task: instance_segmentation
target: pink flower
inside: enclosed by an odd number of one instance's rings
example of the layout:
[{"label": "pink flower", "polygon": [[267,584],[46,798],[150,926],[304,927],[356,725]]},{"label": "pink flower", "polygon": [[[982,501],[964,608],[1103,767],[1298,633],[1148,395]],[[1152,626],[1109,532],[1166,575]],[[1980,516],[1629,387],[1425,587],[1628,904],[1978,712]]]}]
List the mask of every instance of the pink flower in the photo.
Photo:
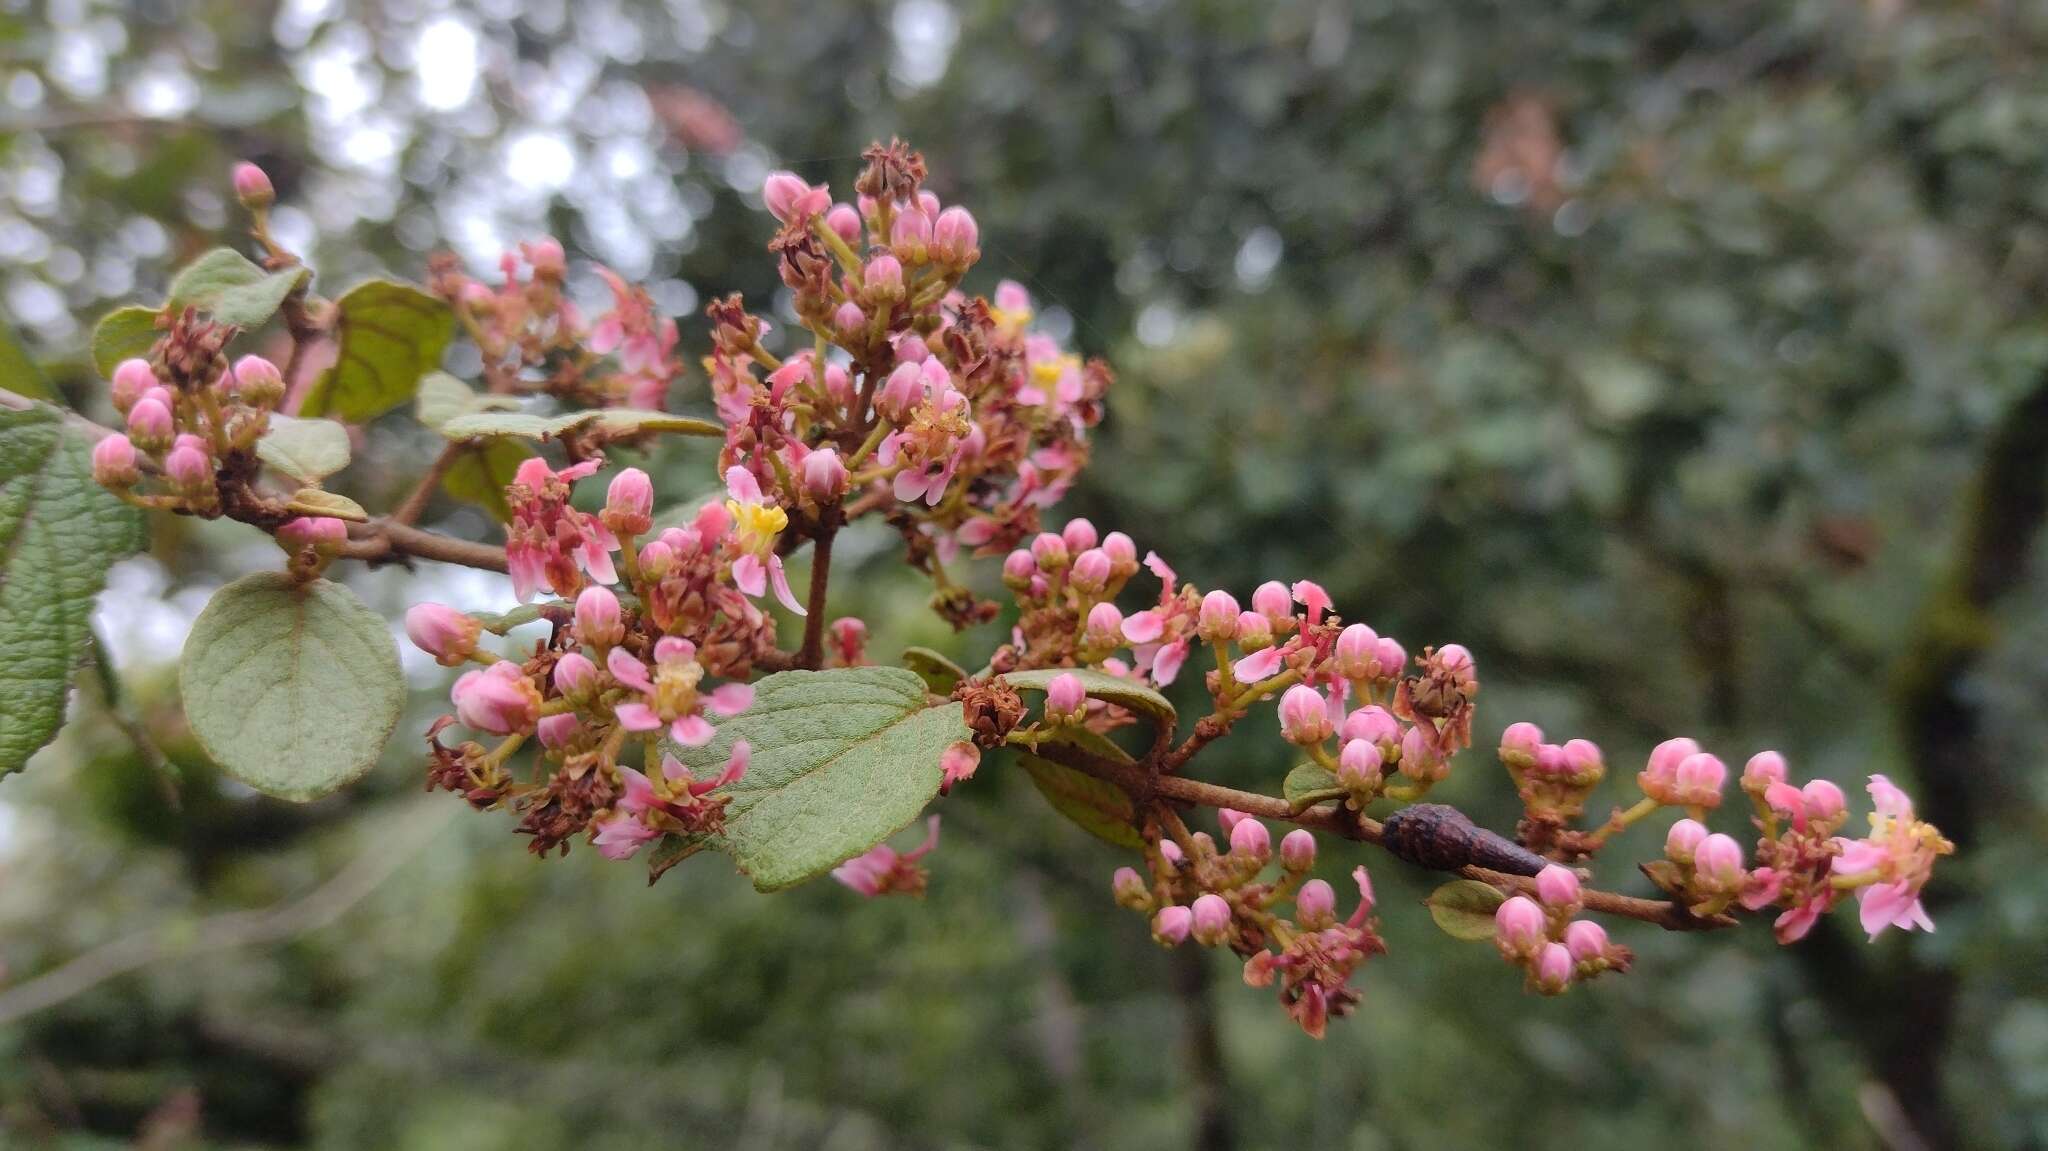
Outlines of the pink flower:
[{"label": "pink flower", "polygon": [[1544,943],[1548,920],[1545,911],[1533,900],[1521,894],[1506,899],[1497,909],[1495,916],[1495,941],[1505,956],[1527,959]]},{"label": "pink flower", "polygon": [[1227,901],[1213,892],[1205,892],[1194,900],[1192,907],[1192,935],[1196,942],[1205,946],[1215,946],[1227,940],[1232,918],[1232,912]]},{"label": "pink flower", "polygon": [[903,267],[895,256],[885,253],[872,257],[863,269],[862,280],[864,287],[872,291],[888,294],[899,294],[903,286]]},{"label": "pink flower", "polygon": [[701,782],[676,758],[664,754],[662,777],[657,781],[632,768],[621,765],[618,769],[624,788],[611,816],[598,824],[592,842],[606,858],[617,860],[629,859],[643,845],[668,833],[698,834],[721,826],[726,798],[710,794],[743,778],[750,762],[750,746],[744,741],[736,741],[720,775]]},{"label": "pink flower", "polygon": [[1098,644],[1115,644],[1120,642],[1124,620],[1123,614],[1112,602],[1101,602],[1091,608],[1086,619],[1086,632],[1090,642]]},{"label": "pink flower", "polygon": [[1339,757],[1339,765],[1336,774],[1339,783],[1348,789],[1358,792],[1369,792],[1377,788],[1381,778],[1384,756],[1378,746],[1366,740],[1353,738],[1345,742]]},{"label": "pink flower", "polygon": [[1699,752],[1699,745],[1689,738],[1679,737],[1659,743],[1651,752],[1645,770],[1638,774],[1638,782],[1645,795],[1661,803],[1676,802],[1671,797],[1675,794],[1677,768],[1684,759]]},{"label": "pink flower", "polygon": [[1157,609],[1148,609],[1131,614],[1125,618],[1123,625],[1123,637],[1133,644],[1146,644],[1158,641],[1165,632],[1165,616]]},{"label": "pink flower", "polygon": [[1743,852],[1738,842],[1728,835],[1715,832],[1702,840],[1694,852],[1694,863],[1696,876],[1700,883],[1711,890],[1729,892],[1739,887],[1743,880]]},{"label": "pink flower", "polygon": [[1158,910],[1153,919],[1153,933],[1155,940],[1167,947],[1177,946],[1188,938],[1193,922],[1192,912],[1187,906],[1171,905]]},{"label": "pink flower", "polygon": [[1293,611],[1292,595],[1286,585],[1278,581],[1266,581],[1255,589],[1252,599],[1252,610],[1263,616],[1272,624],[1277,632],[1293,621]]},{"label": "pink flower", "polygon": [[537,722],[541,705],[540,694],[515,662],[501,661],[484,668],[466,672],[456,680],[450,693],[458,719],[466,726],[478,731],[502,735],[531,732]]},{"label": "pink flower", "polygon": [[740,683],[727,683],[705,694],[698,689],[706,670],[697,662],[695,645],[687,639],[671,636],[659,640],[654,648],[655,665],[651,675],[646,665],[619,646],[607,652],[606,667],[620,685],[640,693],[640,698],[618,703],[613,710],[620,726],[632,732],[656,731],[666,725],[671,739],[684,746],[695,747],[709,743],[716,732],[702,711],[729,718],[745,710],[753,700],[753,687]]},{"label": "pink flower", "polygon": [[885,843],[877,845],[865,853],[838,866],[831,872],[834,879],[868,898],[892,893],[921,894],[928,878],[917,862],[935,848],[938,841],[940,817],[934,814],[927,820],[927,838],[917,847],[900,854]]},{"label": "pink flower", "polygon": [[1552,942],[1544,944],[1537,956],[1532,973],[1536,988],[1545,995],[1558,995],[1568,989],[1574,973],[1574,961],[1568,948],[1563,944]]},{"label": "pink flower", "polygon": [[347,539],[347,527],[345,522],[333,517],[306,517],[302,516],[287,521],[276,530],[276,538],[286,550],[295,552],[311,548],[322,554],[332,555]]},{"label": "pink flower", "polygon": [[558,692],[567,697],[581,700],[598,687],[598,670],[594,662],[578,651],[563,654],[556,662],[552,674],[552,681]]},{"label": "pink flower", "polygon": [[1681,760],[1674,770],[1669,802],[1689,806],[1713,808],[1719,805],[1727,774],[1726,766],[1718,757],[1708,753],[1700,752],[1688,756]]},{"label": "pink flower", "polygon": [[1537,751],[1544,743],[1544,732],[1534,723],[1524,721],[1511,724],[1503,731],[1499,746],[1499,755],[1504,762],[1526,767],[1534,764]]},{"label": "pink flower", "polygon": [[1687,818],[1676,821],[1667,833],[1665,852],[1668,859],[1683,864],[1691,863],[1700,845],[1708,836],[1708,829],[1697,821]]},{"label": "pink flower", "polygon": [[806,609],[790,588],[782,558],[775,550],[775,538],[787,526],[788,516],[783,509],[767,502],[755,477],[746,468],[735,466],[726,471],[728,494],[724,509],[735,529],[731,539],[732,546],[739,554],[732,560],[731,571],[735,586],[744,594],[758,599],[772,582],[777,601],[797,616],[807,615]]},{"label": "pink flower", "polygon": [[813,498],[825,503],[836,501],[845,490],[848,482],[848,475],[837,451],[831,448],[822,448],[805,455],[801,468],[801,477],[804,488]]},{"label": "pink flower", "polygon": [[1062,673],[1054,677],[1047,686],[1045,708],[1049,719],[1055,722],[1071,722],[1079,719],[1085,711],[1087,700],[1085,688],[1080,678],[1072,673]]},{"label": "pink flower", "polygon": [[152,389],[161,386],[146,360],[139,358],[130,358],[119,363],[111,377],[110,399],[115,409],[125,417],[137,402]]},{"label": "pink flower", "polygon": [[265,357],[249,353],[238,359],[222,382],[229,387],[232,393],[249,404],[266,408],[275,405],[286,393],[286,384],[277,366]]},{"label": "pink flower", "polygon": [[1565,946],[1574,960],[1579,963],[1591,963],[1604,958],[1608,947],[1608,934],[1599,924],[1588,920],[1577,920],[1568,925],[1565,932]]},{"label": "pink flower", "polygon": [[269,206],[275,199],[274,185],[263,169],[251,162],[243,161],[235,164],[231,172],[231,181],[239,202],[251,210],[259,210]]},{"label": "pink flower", "polygon": [[1920,891],[1931,875],[1936,858],[1954,851],[1952,846],[1932,825],[1918,820],[1909,797],[1882,775],[1872,775],[1867,789],[1876,808],[1869,818],[1872,831],[1865,840],[1834,839],[1841,853],[1832,861],[1833,875],[1861,883],[1856,889],[1861,924],[1872,939],[1890,927],[1933,931],[1934,926],[1920,900]]},{"label": "pink flower", "polygon": [[434,657],[442,667],[455,667],[465,663],[475,650],[482,627],[478,621],[448,606],[432,603],[420,603],[407,610],[404,623],[408,638],[421,650]]},{"label": "pink flower", "polygon": [[1247,817],[1240,820],[1230,830],[1230,850],[1232,854],[1245,856],[1263,863],[1270,859],[1272,849],[1269,830],[1256,819]]},{"label": "pink flower", "polygon": [[602,515],[603,521],[614,533],[625,536],[644,534],[652,527],[653,485],[647,473],[639,468],[626,468],[614,477],[608,487],[606,505]]},{"label": "pink flower", "polygon": [[1344,721],[1342,735],[1347,740],[1363,740],[1376,746],[1384,753],[1391,750],[1401,739],[1401,731],[1398,720],[1384,708],[1377,705],[1368,705],[1349,712]]},{"label": "pink flower", "polygon": [[1291,588],[1291,596],[1305,607],[1309,624],[1313,625],[1318,622],[1322,613],[1331,609],[1332,601],[1327,591],[1318,584],[1308,580],[1299,580]]},{"label": "pink flower", "polygon": [[1099,594],[1105,589],[1112,575],[1112,564],[1107,554],[1100,549],[1091,547],[1081,552],[1074,560],[1070,578],[1075,588],[1091,595]]},{"label": "pink flower", "polygon": [[[1242,657],[1231,665],[1231,675],[1238,683],[1253,684],[1271,677],[1280,670],[1287,650],[1284,646],[1271,646]],[[1264,617],[1253,615],[1251,617],[1264,621]]]},{"label": "pink flower", "polygon": [[600,584],[617,583],[617,573],[609,553],[619,547],[618,541],[599,519],[577,510],[569,504],[572,483],[595,473],[600,461],[589,459],[556,472],[539,456],[523,461],[505,492],[513,515],[507,531],[507,563],[517,597],[523,602],[531,599],[537,590],[546,589],[568,597],[582,589],[584,573]]},{"label": "pink flower", "polygon": [[1238,633],[1238,616],[1242,613],[1238,601],[1226,591],[1216,590],[1208,593],[1201,602],[1198,615],[1197,632],[1201,639],[1214,643],[1226,643],[1236,638]]},{"label": "pink flower", "polygon": [[1747,791],[1760,792],[1772,783],[1783,783],[1787,778],[1787,766],[1784,756],[1775,751],[1767,750],[1756,753],[1746,763],[1740,779],[1741,786]]},{"label": "pink flower", "polygon": [[593,585],[584,589],[575,600],[573,615],[576,638],[583,643],[601,650],[611,648],[622,641],[624,633],[620,604],[615,594],[607,588]]},{"label": "pink flower", "polygon": [[1327,927],[1335,924],[1335,893],[1330,884],[1320,879],[1311,879],[1302,885],[1296,896],[1296,916],[1302,926],[1313,930]]},{"label": "pink flower", "polygon": [[941,211],[932,227],[932,243],[935,257],[943,263],[959,266],[971,264],[978,255],[978,226],[972,215],[963,207],[953,206]]},{"label": "pink flower", "polygon": [[130,439],[145,451],[160,451],[169,445],[175,432],[172,414],[168,405],[154,396],[146,394],[129,409],[126,418],[126,427]]}]

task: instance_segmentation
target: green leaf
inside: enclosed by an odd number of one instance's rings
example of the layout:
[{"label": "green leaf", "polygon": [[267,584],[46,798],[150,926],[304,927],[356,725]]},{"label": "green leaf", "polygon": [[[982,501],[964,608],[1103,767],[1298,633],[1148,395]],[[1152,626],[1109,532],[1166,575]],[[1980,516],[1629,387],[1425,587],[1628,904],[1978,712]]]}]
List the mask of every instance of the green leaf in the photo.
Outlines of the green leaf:
[{"label": "green leaf", "polygon": [[160,311],[140,306],[126,306],[109,313],[97,323],[91,337],[91,353],[94,364],[102,376],[111,378],[118,364],[127,359],[147,356],[161,332],[156,326]]},{"label": "green leaf", "polygon": [[0,319],[0,379],[7,390],[31,399],[54,400],[59,397],[40,367],[21,343],[12,325]]},{"label": "green leaf", "polygon": [[356,780],[374,764],[401,715],[406,689],[388,625],[344,586],[322,579],[299,585],[281,572],[263,572],[244,577],[217,592],[195,622],[181,660],[180,683],[189,724],[208,753],[227,773],[260,792],[292,801],[309,801]]},{"label": "green leaf", "polygon": [[312,275],[310,269],[299,265],[269,272],[232,249],[218,248],[208,251],[178,273],[171,282],[166,309],[175,313],[187,306],[196,307],[221,322],[247,329],[259,328],[275,314],[288,294]]},{"label": "green leaf", "polygon": [[1175,721],[1176,713],[1171,703],[1155,690],[1137,682],[1090,669],[1072,669],[1050,668],[1005,673],[1001,678],[1017,689],[1044,691],[1053,678],[1062,674],[1074,674],[1080,678],[1089,696],[1111,702],[1137,713],[1146,715],[1163,724],[1170,725]]},{"label": "green leaf", "polygon": [[420,424],[438,432],[450,419],[463,415],[486,411],[510,411],[519,409],[520,401],[513,396],[478,393],[463,381],[445,372],[431,372],[421,379],[415,411]]},{"label": "green leaf", "polygon": [[353,422],[367,421],[413,398],[424,376],[439,366],[442,353],[453,336],[453,313],[443,301],[411,285],[393,281],[373,280],[352,288],[337,300],[337,360],[312,387],[301,410],[308,415],[333,414]]},{"label": "green leaf", "polygon": [[[1093,835],[1115,846],[1138,849],[1144,844],[1136,825],[1136,810],[1128,794],[1116,785],[1062,764],[1024,753],[1019,760],[1028,777],[1056,810]],[[1064,728],[1059,741],[1074,744],[1094,754],[1126,764],[1134,762],[1124,750],[1105,737],[1083,728]]]},{"label": "green leaf", "polygon": [[922,678],[931,693],[942,696],[950,695],[959,682],[968,677],[968,673],[949,658],[929,648],[914,646],[905,649],[901,656],[903,664]]},{"label": "green leaf", "polygon": [[328,419],[303,419],[272,413],[265,435],[255,444],[256,453],[265,464],[303,484],[315,485],[348,465],[351,454],[348,433],[342,424]]},{"label": "green leaf", "polygon": [[536,454],[519,441],[499,439],[480,442],[463,450],[443,473],[442,487],[452,498],[479,505],[499,523],[511,520],[511,511],[504,492],[521,463]]},{"label": "green leaf", "polygon": [[615,439],[645,432],[669,432],[696,436],[723,437],[725,428],[714,422],[662,412],[618,408],[580,411],[547,417],[525,412],[497,411],[475,412],[450,418],[438,429],[451,440],[511,437],[541,441],[561,437],[573,431],[591,430]]},{"label": "green leaf", "polygon": [[0,777],[17,770],[62,726],[71,674],[84,656],[91,637],[91,614],[109,565],[141,547],[146,539],[142,514],[92,481],[89,446],[54,409],[38,406],[28,410],[0,409],[0,666],[7,668],[0,680]]},{"label": "green leaf", "polygon": [[1437,926],[1451,937],[1467,941],[1481,941],[1493,938],[1495,931],[1494,914],[1505,900],[1504,895],[1493,886],[1476,880],[1462,879],[1439,886],[1425,901]]},{"label": "green leaf", "polygon": [[1291,770],[1283,781],[1283,796],[1297,813],[1325,800],[1344,796],[1349,793],[1338,784],[1335,776],[1325,768],[1313,763],[1304,763]]},{"label": "green leaf", "polygon": [[700,778],[715,774],[728,759],[735,739],[749,742],[753,759],[744,778],[732,786],[724,833],[713,844],[730,853],[760,891],[780,890],[822,875],[909,825],[937,793],[941,780],[940,760],[947,747],[970,736],[959,703],[928,706],[925,685],[915,674],[900,668],[864,667],[819,671],[788,671],[769,676],[755,684],[755,701],[744,713],[719,723],[715,740],[701,748],[675,748],[676,753]]},{"label": "green leaf", "polygon": [[299,515],[331,517],[353,522],[368,522],[368,513],[355,501],[345,496],[312,487],[298,489],[287,503],[287,509]]}]

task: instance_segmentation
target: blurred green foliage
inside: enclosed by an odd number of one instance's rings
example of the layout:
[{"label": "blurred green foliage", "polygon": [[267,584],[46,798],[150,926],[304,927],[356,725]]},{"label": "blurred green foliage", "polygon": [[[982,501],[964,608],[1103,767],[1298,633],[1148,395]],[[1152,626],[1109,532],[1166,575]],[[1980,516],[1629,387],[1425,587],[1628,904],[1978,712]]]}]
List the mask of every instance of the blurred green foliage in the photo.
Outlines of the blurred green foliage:
[{"label": "blurred green foliage", "polygon": [[[1939,933],[1867,946],[1839,927],[1784,951],[1758,931],[1701,939],[1622,930],[1639,970],[1554,1002],[1531,1000],[1486,948],[1443,939],[1418,903],[1430,880],[1377,858],[1390,956],[1365,970],[1366,1010],[1313,1044],[1219,959],[1205,988],[1106,898],[1117,854],[1053,815],[1017,772],[989,768],[952,798],[927,900],[865,904],[833,885],[763,899],[714,860],[695,860],[655,887],[585,851],[538,867],[498,822],[411,797],[433,680],[370,781],[318,806],[291,809],[223,787],[193,749],[150,659],[129,666],[130,710],[164,747],[182,808],[90,690],[64,743],[0,791],[12,830],[0,868],[0,957],[11,983],[127,932],[303,896],[361,852],[408,851],[396,875],[328,926],[269,945],[161,961],[0,1029],[0,1128],[31,1145],[408,1148],[1489,1146],[2026,1147],[2048,1144],[2048,796],[2041,781],[2048,616],[2038,539],[2048,454],[2048,8],[1919,0],[1555,4],[973,0],[840,5],[631,0],[336,3],[0,6],[7,65],[0,243],[12,252],[4,300],[59,389],[88,411],[100,403],[82,331],[218,238],[230,158],[264,161],[331,291],[375,272],[417,276],[426,249],[449,242],[473,262],[540,227],[640,278],[676,311],[732,289],[764,303],[777,291],[751,191],[774,163],[845,185],[868,138],[900,133],[927,151],[937,192],[982,219],[987,284],[1010,275],[1122,375],[1080,513],[1131,531],[1204,587],[1308,576],[1410,648],[1456,638],[1479,654],[1483,746],[1513,718],[1600,741],[1622,776],[1657,737],[1687,731],[1733,759],[1775,745],[1805,774],[1900,776],[1964,849],[1931,891]],[[880,537],[842,542],[847,609],[870,619],[878,655],[927,643],[977,666],[1001,629],[948,636]],[[1288,764],[1267,720],[1200,761],[1205,775],[1273,790]],[[385,502],[421,457],[415,431],[378,424],[351,494]],[[178,525],[157,525],[173,593],[231,574]],[[1496,827],[1513,820],[1510,792],[1476,752],[1447,792]],[[701,446],[657,460],[667,499],[709,487]],[[393,612],[414,592],[388,572],[363,582]],[[1655,846],[1649,828],[1619,845],[1602,878]]]}]

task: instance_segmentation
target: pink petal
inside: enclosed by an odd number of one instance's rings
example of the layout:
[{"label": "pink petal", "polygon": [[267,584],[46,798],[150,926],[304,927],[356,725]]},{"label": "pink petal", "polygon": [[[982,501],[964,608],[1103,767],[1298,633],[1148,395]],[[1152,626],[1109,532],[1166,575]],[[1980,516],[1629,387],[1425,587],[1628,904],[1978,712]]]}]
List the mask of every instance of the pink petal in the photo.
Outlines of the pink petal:
[{"label": "pink petal", "polygon": [[1177,577],[1175,572],[1156,551],[1148,550],[1143,562],[1147,568],[1171,590],[1177,585]]},{"label": "pink petal", "polygon": [[766,591],[767,571],[759,557],[748,554],[736,558],[732,565],[732,574],[735,585],[741,592],[750,597],[759,597]]},{"label": "pink petal", "polygon": [[1164,618],[1158,610],[1144,610],[1131,615],[1124,620],[1122,629],[1125,639],[1134,644],[1145,644],[1154,642],[1160,638],[1164,630]]},{"label": "pink petal", "polygon": [[769,576],[777,599],[786,608],[799,617],[807,616],[807,612],[803,604],[796,598],[789,584],[781,556],[770,556],[768,563]]},{"label": "pink petal", "polygon": [[1283,661],[1283,649],[1275,645],[1241,658],[1232,665],[1232,675],[1239,683],[1250,684],[1269,678],[1278,671]]},{"label": "pink petal", "polygon": [[763,503],[763,494],[758,482],[754,475],[744,467],[735,465],[727,470],[725,476],[729,496],[734,500],[741,503]]},{"label": "pink petal", "polygon": [[657,730],[661,727],[661,722],[653,709],[644,703],[636,702],[616,704],[614,709],[619,725],[627,731],[642,732]]},{"label": "pink petal", "polygon": [[721,716],[728,717],[738,714],[752,704],[754,692],[752,685],[741,683],[728,683],[716,688],[705,697],[709,709]]},{"label": "pink petal", "polygon": [[646,665],[619,646],[613,647],[607,652],[606,665],[611,675],[623,685],[644,692],[652,693],[653,687]]},{"label": "pink petal", "polygon": [[1173,683],[1187,657],[1189,645],[1185,639],[1169,644],[1163,645],[1155,655],[1151,665],[1151,672],[1154,682],[1162,686]]},{"label": "pink petal", "polygon": [[670,735],[675,742],[688,747],[701,747],[711,742],[715,735],[715,729],[703,716],[694,714],[681,717],[675,720],[670,727]]}]

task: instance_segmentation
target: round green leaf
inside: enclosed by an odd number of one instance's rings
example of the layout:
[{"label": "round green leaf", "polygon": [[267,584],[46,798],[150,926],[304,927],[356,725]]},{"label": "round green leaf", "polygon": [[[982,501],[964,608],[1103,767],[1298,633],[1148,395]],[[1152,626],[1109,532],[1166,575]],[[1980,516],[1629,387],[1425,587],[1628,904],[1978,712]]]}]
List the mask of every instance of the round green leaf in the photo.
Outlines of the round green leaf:
[{"label": "round green leaf", "polygon": [[750,743],[752,762],[744,778],[732,786],[724,833],[711,844],[729,852],[760,891],[780,890],[822,875],[909,825],[937,793],[942,777],[940,760],[948,745],[970,738],[959,703],[929,706],[924,681],[902,668],[862,667],[777,673],[756,683],[754,703],[743,713],[719,723],[715,740],[703,747],[673,749],[700,779],[716,773],[728,759],[736,739]]},{"label": "round green leaf", "polygon": [[415,409],[419,423],[438,432],[447,421],[459,416],[482,411],[506,411],[519,409],[520,401],[513,396],[478,393],[463,381],[445,372],[431,372],[421,379]]},{"label": "round green leaf", "polygon": [[1436,924],[1447,934],[1460,940],[1481,941],[1493,938],[1495,931],[1494,914],[1506,898],[1496,887],[1476,880],[1461,879],[1440,886],[1425,901]]},{"label": "round green leaf", "polygon": [[1004,673],[1001,678],[1012,686],[1022,690],[1044,691],[1054,677],[1063,674],[1074,674],[1080,678],[1088,695],[1116,704],[1134,712],[1146,715],[1163,724],[1171,725],[1176,719],[1175,709],[1165,697],[1148,686],[1096,670],[1051,668]]},{"label": "round green leaf", "polygon": [[482,507],[492,518],[501,523],[511,521],[511,509],[504,490],[513,479],[519,466],[535,453],[521,442],[507,439],[495,439],[465,445],[443,473],[442,487],[450,497]]},{"label": "round green leaf", "polygon": [[1283,796],[1297,813],[1317,803],[1349,794],[1337,782],[1336,777],[1326,769],[1315,763],[1304,763],[1292,769],[1283,781]]},{"label": "round green leaf", "polygon": [[94,364],[103,376],[110,378],[120,362],[130,358],[146,357],[160,334],[156,324],[159,314],[157,310],[139,306],[126,306],[109,313],[97,323],[91,337],[91,353]]},{"label": "round green leaf", "polygon": [[453,316],[444,301],[411,285],[394,281],[372,280],[350,289],[336,301],[337,359],[315,384],[301,409],[307,415],[333,414],[350,421],[367,421],[412,399],[422,383],[422,377],[436,369],[453,334]]},{"label": "round green leaf", "polygon": [[902,655],[902,664],[922,678],[931,694],[949,696],[959,683],[969,674],[956,663],[942,654],[929,648],[913,646],[905,649]]},{"label": "round green leaf", "polygon": [[265,435],[255,444],[257,455],[267,465],[303,484],[316,484],[348,465],[351,453],[348,431],[341,423],[326,419],[302,419],[272,413]]},{"label": "round green leaf", "polygon": [[200,614],[187,641],[181,662],[180,681],[187,717],[196,736],[221,769],[260,792],[288,800],[309,801],[356,780],[374,764],[401,715],[405,691],[395,644],[385,622],[344,586],[323,579],[295,585],[284,573],[267,572],[250,575],[220,590]]},{"label": "round green leaf", "polygon": [[221,322],[248,329],[261,327],[275,314],[288,294],[311,275],[310,269],[298,265],[270,272],[228,247],[209,250],[177,274],[171,282],[167,307],[174,313],[187,306],[196,307]]},{"label": "round green leaf", "polygon": [[[1095,837],[1122,848],[1139,849],[1144,843],[1136,825],[1136,809],[1129,795],[1115,784],[1067,766],[1026,753],[1019,760],[1028,777],[1054,808]],[[1072,727],[1060,730],[1059,739],[1107,759],[1126,764],[1133,762],[1127,752],[1106,737],[1084,728]]]},{"label": "round green leaf", "polygon": [[355,501],[345,496],[312,487],[298,489],[287,503],[287,510],[299,515],[331,517],[357,523],[368,522],[368,513]]}]

